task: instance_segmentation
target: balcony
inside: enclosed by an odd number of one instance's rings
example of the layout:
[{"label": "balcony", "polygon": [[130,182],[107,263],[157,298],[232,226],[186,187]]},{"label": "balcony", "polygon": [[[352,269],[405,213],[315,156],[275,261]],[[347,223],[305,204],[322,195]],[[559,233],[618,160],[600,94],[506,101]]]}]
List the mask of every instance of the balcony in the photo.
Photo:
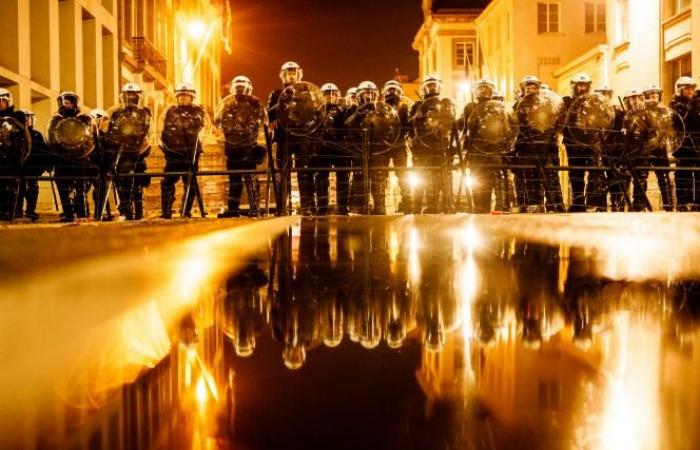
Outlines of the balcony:
[{"label": "balcony", "polygon": [[132,37],[131,40],[133,54],[133,58],[139,66],[138,68],[144,70],[144,73],[151,76],[155,80],[165,84],[167,77],[167,60],[146,37]]}]

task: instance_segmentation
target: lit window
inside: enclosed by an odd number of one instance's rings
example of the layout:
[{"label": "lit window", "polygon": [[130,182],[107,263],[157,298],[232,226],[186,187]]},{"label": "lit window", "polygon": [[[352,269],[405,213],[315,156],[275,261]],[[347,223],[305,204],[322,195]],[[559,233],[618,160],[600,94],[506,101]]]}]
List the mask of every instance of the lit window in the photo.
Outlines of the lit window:
[{"label": "lit window", "polygon": [[464,68],[468,65],[473,65],[474,61],[474,45],[472,42],[462,41],[454,41],[453,48],[453,65],[455,69]]},{"label": "lit window", "polygon": [[586,3],[585,8],[585,29],[586,33],[602,32],[606,32],[606,7],[604,3]]}]

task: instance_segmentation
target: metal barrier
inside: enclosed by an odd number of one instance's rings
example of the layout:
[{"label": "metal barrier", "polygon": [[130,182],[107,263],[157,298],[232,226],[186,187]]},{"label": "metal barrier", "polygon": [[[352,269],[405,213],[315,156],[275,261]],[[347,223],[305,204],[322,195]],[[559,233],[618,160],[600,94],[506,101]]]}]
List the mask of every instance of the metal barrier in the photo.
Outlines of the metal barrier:
[{"label": "metal barrier", "polygon": [[[367,214],[372,211],[401,212],[487,212],[494,209],[505,212],[518,211],[563,211],[580,202],[580,195],[584,194],[583,204],[593,209],[619,211],[681,208],[675,197],[677,192],[690,188],[689,198],[696,199],[694,182],[700,171],[700,158],[669,156],[658,158],[651,155],[629,154],[629,144],[612,144],[607,147],[621,154],[613,157],[592,146],[587,157],[569,156],[560,141],[529,142],[530,145],[556,145],[556,154],[530,155],[513,152],[502,155],[473,154],[462,148],[462,136],[452,135],[449,147],[430,155],[412,155],[408,141],[373,154],[366,130],[342,130],[350,135],[362,131],[362,142],[330,141],[313,135],[303,138],[311,151],[305,154],[290,154],[289,150],[270,144],[268,150],[275,162],[266,161],[255,169],[227,170],[221,142],[206,147],[198,170],[163,171],[165,157],[156,149],[145,160],[152,170],[104,173],[97,164],[71,164],[60,160],[61,167],[83,171],[67,176],[53,174],[30,174],[26,167],[21,177],[4,169],[0,177],[4,189],[21,192],[19,186],[31,181],[48,182],[51,189],[60,182],[82,182],[89,203],[89,192],[104,182],[105,175],[113,176],[119,190],[126,184],[134,186],[132,193],[143,202],[146,217],[152,216],[159,211],[159,186],[149,181],[169,177],[182,177],[186,188],[188,176],[203,182],[198,191],[200,215],[224,211],[228,205],[228,177],[239,175],[249,177],[252,184],[240,198],[252,209],[246,197],[256,190],[260,196],[262,213],[268,215],[306,212],[300,204],[300,190],[310,188],[300,184],[312,182],[314,200],[328,205],[330,213],[338,208],[339,188],[348,189],[352,204],[348,205],[350,212]],[[372,183],[386,183],[385,205],[375,205]],[[675,179],[679,173],[688,173],[693,183],[676,186]],[[552,204],[552,189],[561,191],[561,204]],[[503,185],[499,186],[479,177],[495,175]],[[488,211],[478,207],[475,197],[488,200]],[[412,194],[414,205],[409,211],[401,203]],[[53,191],[53,208],[60,211],[58,195]],[[601,203],[588,205],[587,200],[597,195]],[[49,212],[46,200],[37,212]],[[583,186],[583,190],[572,192],[573,184]],[[655,186],[646,184],[649,178],[658,180]],[[115,207],[119,200],[116,195],[109,205]],[[594,164],[576,164],[585,158]],[[180,185],[175,195],[179,197],[184,194]],[[158,141],[154,132],[152,142]]]}]

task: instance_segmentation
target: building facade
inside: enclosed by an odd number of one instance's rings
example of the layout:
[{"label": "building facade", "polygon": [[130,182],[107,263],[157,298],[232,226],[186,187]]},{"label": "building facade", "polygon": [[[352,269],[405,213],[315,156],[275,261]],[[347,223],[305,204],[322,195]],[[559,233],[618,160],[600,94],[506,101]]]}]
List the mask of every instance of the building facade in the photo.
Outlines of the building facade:
[{"label": "building facade", "polygon": [[2,4],[5,30],[0,41],[0,85],[10,90],[13,94],[17,108],[34,110],[38,129],[44,130],[51,116],[57,108],[55,99],[61,91],[70,90],[79,94],[86,108],[103,108],[112,104],[116,98],[118,89],[118,55],[117,0],[4,0]]},{"label": "building facade", "polygon": [[419,79],[433,73],[438,73],[444,81],[444,93],[461,102],[466,102],[470,84],[477,76],[480,58],[475,20],[481,12],[487,1],[471,1],[449,0],[445,1],[423,0],[422,5],[424,21],[414,39],[412,46],[419,54]]},{"label": "building facade", "polygon": [[[419,53],[421,76],[436,71],[448,80],[448,93],[459,99],[478,75],[491,78],[508,99],[513,97],[520,79],[526,75],[535,75],[564,95],[569,92],[569,80],[578,72],[590,73],[596,85],[608,85],[618,93],[652,84],[662,85],[670,96],[677,77],[700,73],[700,58],[693,58],[693,49],[700,49],[700,33],[692,33],[693,28],[700,29],[700,14],[692,14],[693,9],[700,10],[700,0],[493,0],[489,2],[422,0],[425,19],[414,40],[413,46]],[[450,40],[466,39],[469,43],[468,52],[473,55],[471,70],[458,70],[454,61],[461,62],[460,52]]]},{"label": "building facade", "polygon": [[590,72],[596,82],[609,85],[621,96],[626,90],[656,84],[664,88],[668,100],[673,94],[675,82],[680,76],[692,76],[700,73],[700,60],[693,58],[693,49],[700,49],[700,34],[691,31],[700,27],[700,16],[692,14],[693,9],[700,12],[700,0],[609,0],[606,5],[605,14],[606,42],[566,62],[556,73],[560,88],[566,86],[571,76],[578,72]]},{"label": "building facade", "polygon": [[[593,1],[571,0],[548,1],[528,0],[494,0],[475,21],[479,39],[479,43],[483,56],[483,75],[493,80],[508,98],[512,98],[519,85],[519,81],[526,75],[534,75],[552,87],[557,86],[555,72],[562,64],[605,41],[605,22],[599,22],[600,18],[604,17],[605,3],[598,0]],[[594,13],[594,21],[589,23],[582,18],[592,9]]]}]

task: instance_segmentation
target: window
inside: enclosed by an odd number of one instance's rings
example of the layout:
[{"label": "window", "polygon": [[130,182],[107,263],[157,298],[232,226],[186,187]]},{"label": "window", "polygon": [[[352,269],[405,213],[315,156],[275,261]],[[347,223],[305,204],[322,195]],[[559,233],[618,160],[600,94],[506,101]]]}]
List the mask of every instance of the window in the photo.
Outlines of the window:
[{"label": "window", "polygon": [[664,9],[665,13],[664,17],[667,18],[677,14],[691,6],[691,0],[666,0]]},{"label": "window", "polygon": [[456,69],[466,68],[468,64],[469,65],[474,65],[474,43],[466,41],[453,41],[453,68]]},{"label": "window", "polygon": [[538,3],[538,34],[549,33],[560,33],[560,7],[559,3]]},{"label": "window", "polygon": [[585,33],[606,32],[606,7],[604,3],[586,3],[585,8]]},{"label": "window", "polygon": [[617,26],[616,35],[617,44],[621,44],[627,42],[629,39],[629,0],[617,0],[616,9],[616,22]]},{"label": "window", "polygon": [[666,63],[666,72],[664,88],[669,92],[673,92],[675,89],[675,81],[682,76],[692,76],[692,57],[690,53]]}]

